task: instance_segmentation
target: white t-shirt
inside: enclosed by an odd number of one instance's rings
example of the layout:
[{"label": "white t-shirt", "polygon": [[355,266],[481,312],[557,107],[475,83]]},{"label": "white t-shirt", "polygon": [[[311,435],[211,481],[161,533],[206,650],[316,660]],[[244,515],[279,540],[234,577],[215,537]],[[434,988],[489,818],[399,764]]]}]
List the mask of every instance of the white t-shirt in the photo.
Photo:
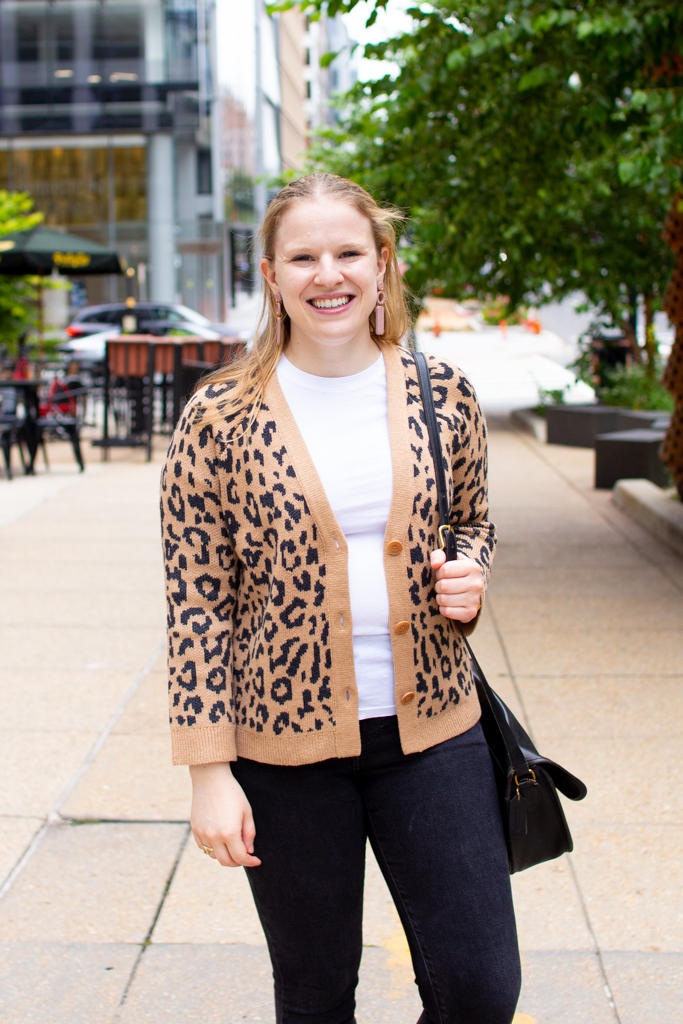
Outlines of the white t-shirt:
[{"label": "white t-shirt", "polygon": [[278,381],[316,468],[333,511],[347,541],[350,600],[353,625],[354,664],[359,697],[359,719],[388,716],[396,714],[392,649],[389,625],[389,605],[384,566],[384,537],[391,504],[393,479],[388,420],[387,387],[385,365],[381,354],[373,365],[360,373],[344,377],[318,377],[298,369],[283,354],[277,366]]}]

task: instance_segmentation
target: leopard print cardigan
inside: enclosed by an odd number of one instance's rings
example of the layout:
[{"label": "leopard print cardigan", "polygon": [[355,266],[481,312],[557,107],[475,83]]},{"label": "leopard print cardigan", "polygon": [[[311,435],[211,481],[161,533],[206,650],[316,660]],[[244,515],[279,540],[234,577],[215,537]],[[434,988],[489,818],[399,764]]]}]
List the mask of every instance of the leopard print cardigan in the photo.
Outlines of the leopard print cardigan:
[{"label": "leopard print cardigan", "polygon": [[[354,669],[346,545],[305,444],[274,375],[248,436],[243,432],[243,413],[209,425],[202,424],[201,410],[225,393],[226,386],[207,386],[188,404],[174,434],[162,473],[161,508],[167,595],[170,716],[174,763],[201,764],[244,757],[268,763],[293,765],[361,754],[357,690]],[[393,497],[385,535],[385,568],[389,599],[398,723],[404,753],[417,752],[465,731],[478,721],[480,710],[463,641],[451,621],[439,614],[429,556],[437,541],[438,517],[432,461],[414,361],[409,351],[383,344],[388,386],[388,408],[393,470]],[[487,581],[495,546],[494,526],[488,521],[486,429],[472,386],[457,368],[430,356],[430,369],[458,548],[478,562]]]}]

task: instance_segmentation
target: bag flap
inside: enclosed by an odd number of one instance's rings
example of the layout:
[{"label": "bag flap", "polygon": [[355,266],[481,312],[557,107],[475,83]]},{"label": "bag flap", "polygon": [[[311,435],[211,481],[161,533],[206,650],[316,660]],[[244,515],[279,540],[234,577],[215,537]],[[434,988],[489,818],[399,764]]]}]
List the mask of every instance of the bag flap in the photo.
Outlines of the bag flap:
[{"label": "bag flap", "polygon": [[574,801],[579,801],[585,798],[587,794],[587,787],[582,781],[573,775],[560,765],[553,761],[542,756],[537,753],[521,748],[531,768],[537,766],[545,770],[559,791],[568,798]]}]

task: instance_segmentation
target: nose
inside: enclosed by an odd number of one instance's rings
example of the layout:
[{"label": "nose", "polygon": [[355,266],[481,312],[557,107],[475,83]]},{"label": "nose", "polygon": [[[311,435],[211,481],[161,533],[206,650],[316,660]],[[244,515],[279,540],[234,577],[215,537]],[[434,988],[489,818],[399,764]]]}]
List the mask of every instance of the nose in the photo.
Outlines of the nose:
[{"label": "nose", "polygon": [[332,254],[323,254],[318,261],[315,283],[322,287],[332,288],[342,282],[344,278],[341,268]]}]

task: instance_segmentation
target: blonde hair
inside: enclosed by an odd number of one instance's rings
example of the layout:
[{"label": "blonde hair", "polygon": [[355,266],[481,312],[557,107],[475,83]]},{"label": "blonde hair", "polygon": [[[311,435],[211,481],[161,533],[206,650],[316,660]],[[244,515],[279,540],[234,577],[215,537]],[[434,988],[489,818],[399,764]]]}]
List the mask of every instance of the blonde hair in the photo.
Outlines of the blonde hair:
[{"label": "blonde hair", "polygon": [[[293,181],[280,191],[269,204],[259,235],[261,250],[265,259],[272,263],[275,257],[275,241],[282,217],[294,203],[328,198],[349,203],[370,221],[378,255],[386,248],[388,256],[384,279],[385,305],[385,328],[382,337],[376,336],[374,309],[369,318],[370,331],[373,341],[399,345],[410,327],[410,321],[406,299],[396,254],[396,226],[404,219],[395,209],[382,208],[369,193],[358,184],[336,175],[321,173],[314,173]],[[196,396],[196,414],[203,423],[214,423],[227,416],[250,409],[242,428],[248,433],[263,400],[264,392],[290,336],[290,321],[286,313],[282,322],[282,346],[277,345],[276,305],[271,287],[265,285],[260,317],[253,346],[249,352],[239,360],[219,368],[201,381],[199,387],[230,385],[229,389],[207,404],[205,396]]]}]

